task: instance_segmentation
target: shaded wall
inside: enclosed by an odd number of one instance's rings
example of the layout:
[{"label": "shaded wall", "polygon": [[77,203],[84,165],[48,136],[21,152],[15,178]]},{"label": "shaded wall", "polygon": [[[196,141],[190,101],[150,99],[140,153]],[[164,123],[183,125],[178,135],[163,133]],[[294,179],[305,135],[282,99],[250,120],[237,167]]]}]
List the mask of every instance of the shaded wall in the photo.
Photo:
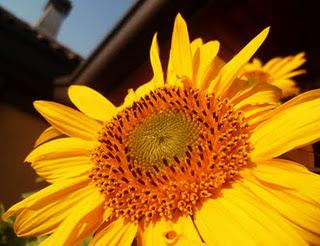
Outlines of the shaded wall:
[{"label": "shaded wall", "polygon": [[41,132],[41,131],[47,127],[46,123],[42,121],[34,115],[21,111],[13,107],[8,104],[0,103],[0,135],[1,139],[0,146],[1,154],[0,171],[0,201],[3,202],[6,208],[21,199],[21,193],[28,192],[40,188],[41,184],[35,182],[36,174],[28,164],[23,163],[23,160],[32,149],[34,142]]}]

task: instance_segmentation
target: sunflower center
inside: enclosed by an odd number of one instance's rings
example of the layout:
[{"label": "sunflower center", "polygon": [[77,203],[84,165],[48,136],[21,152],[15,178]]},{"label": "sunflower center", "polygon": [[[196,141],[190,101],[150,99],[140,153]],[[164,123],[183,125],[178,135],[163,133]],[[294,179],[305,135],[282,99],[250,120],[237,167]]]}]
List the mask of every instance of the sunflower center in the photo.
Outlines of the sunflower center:
[{"label": "sunflower center", "polygon": [[250,163],[248,155],[250,148],[248,141],[249,135],[248,125],[241,112],[234,110],[232,105],[226,100],[188,88],[161,88],[150,93],[122,111],[103,127],[99,137],[100,145],[92,151],[91,158],[94,164],[89,176],[105,197],[106,206],[113,209],[113,213],[109,216],[110,221],[122,216],[128,221],[136,221],[144,225],[162,218],[173,220],[182,215],[193,215],[206,199],[217,197],[223,188],[235,180],[238,176],[239,171]]},{"label": "sunflower center", "polygon": [[138,162],[145,165],[144,167],[147,168],[153,164],[158,166],[162,166],[162,161],[165,157],[170,163],[175,157],[179,158],[184,156],[188,145],[193,145],[199,137],[199,125],[182,112],[176,112],[168,110],[165,110],[160,112],[155,113],[145,120],[133,130],[129,137],[129,144],[128,144],[132,157]]}]

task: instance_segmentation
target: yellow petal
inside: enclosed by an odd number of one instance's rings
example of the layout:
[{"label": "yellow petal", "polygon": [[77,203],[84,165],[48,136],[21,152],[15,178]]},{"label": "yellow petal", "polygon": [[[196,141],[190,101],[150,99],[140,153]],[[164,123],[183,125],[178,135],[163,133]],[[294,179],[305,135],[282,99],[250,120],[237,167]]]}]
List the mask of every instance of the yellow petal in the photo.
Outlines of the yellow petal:
[{"label": "yellow petal", "polygon": [[71,108],[57,103],[45,101],[35,101],[34,106],[39,113],[54,127],[60,132],[69,136],[82,138],[88,140],[96,140],[98,135],[98,131],[103,127],[96,121],[88,117],[82,113]]},{"label": "yellow petal", "polygon": [[19,213],[26,208],[35,210],[43,207],[48,205],[65,196],[66,195],[71,193],[85,186],[89,181],[87,177],[85,178],[79,178],[56,183],[49,186],[29,196],[25,199],[9,208],[3,215],[2,219],[6,220],[10,217]]},{"label": "yellow petal", "polygon": [[294,226],[296,230],[301,236],[305,241],[309,243],[309,245],[319,245],[320,239],[320,237],[314,234],[309,231],[302,228],[298,226],[294,225]]},{"label": "yellow petal", "polygon": [[283,104],[279,105],[276,110],[272,111],[270,111],[270,113],[265,116],[265,120],[268,119],[272,118],[274,116],[279,114],[279,112],[280,112],[287,109],[291,107],[293,107],[302,103],[311,101],[319,98],[320,96],[320,90],[318,89],[314,90],[308,91],[297,96]]},{"label": "yellow petal", "polygon": [[235,106],[235,108],[242,111],[251,128],[254,128],[264,120],[266,115],[277,106],[278,106],[280,102],[281,92],[278,88],[269,84],[256,82],[254,83],[250,83],[247,81],[237,79],[231,88],[228,90],[227,95],[231,100],[230,100]]},{"label": "yellow petal", "polygon": [[288,73],[286,73],[282,75],[277,79],[281,80],[290,79],[290,78],[303,74],[307,73],[306,72],[306,70],[302,69],[298,70],[295,70],[291,72],[289,70]]},{"label": "yellow petal", "polygon": [[275,212],[265,207],[259,200],[249,193],[244,190],[240,189],[241,187],[235,185],[230,189],[223,190],[223,197],[219,199],[230,214],[238,223],[242,225],[245,230],[250,232],[250,233],[253,238],[256,245],[303,245],[307,245],[304,241],[289,223]]},{"label": "yellow petal", "polygon": [[155,90],[157,85],[156,84],[155,78],[154,78],[148,82],[141,85],[134,91],[133,89],[129,89],[128,92],[127,96],[125,97],[123,105],[120,106],[120,109],[124,109],[124,108],[132,106],[132,105],[134,102],[140,100],[142,96],[143,97],[148,94],[152,91]]},{"label": "yellow petal", "polygon": [[271,184],[271,187],[282,187],[287,192],[298,196],[303,199],[313,203],[317,206],[320,206],[320,193],[319,189],[320,185],[320,179],[319,175],[313,173],[308,170],[303,166],[297,163],[291,161],[280,159],[274,159],[272,160],[259,162],[257,166],[252,170],[254,176],[260,180],[265,183]]},{"label": "yellow petal", "polygon": [[155,88],[162,87],[164,84],[164,77],[161,63],[159,55],[159,49],[157,39],[157,33],[156,33],[153,38],[151,47],[150,52],[150,59],[153,71],[154,76],[153,79],[155,87]]},{"label": "yellow petal", "polygon": [[238,184],[234,184],[232,188],[224,190],[223,193],[222,201],[226,202],[226,206],[233,215],[253,236],[257,245],[308,245],[299,234],[292,223],[283,218],[280,214],[258,198]]},{"label": "yellow petal", "polygon": [[67,216],[71,213],[73,208],[86,197],[92,192],[94,191],[95,187],[92,186],[88,186],[75,191],[71,193],[67,193],[62,196],[58,199],[38,209],[31,209],[27,208],[22,211],[17,217],[15,221],[14,226],[15,231],[18,236],[37,236],[52,233]]},{"label": "yellow petal", "polygon": [[262,63],[260,59],[256,58],[255,57],[252,61],[252,64],[255,64],[253,65],[259,68],[263,67],[262,66]]},{"label": "yellow petal", "polygon": [[286,97],[298,94],[300,89],[296,85],[296,83],[291,78],[298,75],[302,74],[307,72],[303,69],[296,70],[300,66],[305,62],[304,53],[300,53],[296,56],[278,57],[272,59],[263,66],[261,62],[255,60],[251,63],[246,64],[242,71],[243,75],[251,80],[256,80],[262,82],[266,82],[276,86],[281,89],[283,94],[282,97]]},{"label": "yellow petal", "polygon": [[132,89],[128,89],[128,91],[123,103],[120,107],[122,109],[128,107],[130,107],[137,98],[135,97],[137,97],[133,89],[131,88]]},{"label": "yellow petal", "polygon": [[201,90],[207,90],[210,84],[218,75],[221,69],[224,65],[225,63],[222,59],[217,56],[216,56],[209,67],[205,73],[205,75],[201,84]]},{"label": "yellow petal", "polygon": [[135,101],[139,100],[142,96],[143,97],[148,94],[153,90],[155,89],[155,82],[153,78],[152,80],[138,87],[136,91],[135,92]]},{"label": "yellow petal", "polygon": [[103,222],[104,202],[104,198],[96,188],[87,197],[77,204],[70,215],[64,220],[53,234],[42,244],[53,246],[59,245],[64,246],[73,245],[77,245],[87,238],[88,236],[92,235]]},{"label": "yellow petal", "polygon": [[86,86],[77,85],[73,85],[69,87],[68,92],[69,97],[73,104],[81,111],[85,114],[94,119],[101,121],[108,121],[112,119],[116,115],[118,111],[116,107],[106,98],[96,91]]},{"label": "yellow petal", "polygon": [[41,133],[41,134],[36,141],[34,147],[36,147],[41,144],[57,137],[61,136],[62,134],[62,133],[58,131],[58,130],[51,126],[52,127],[49,127]]},{"label": "yellow petal", "polygon": [[276,65],[284,59],[280,57],[276,57],[274,58],[269,61],[263,66],[263,70],[266,71],[271,71],[271,70],[274,66],[278,66]]},{"label": "yellow petal", "polygon": [[197,38],[195,39],[191,42],[190,47],[192,55],[193,59],[196,52],[203,44],[203,40],[201,38]]},{"label": "yellow petal", "polygon": [[252,85],[249,81],[245,79],[246,80],[242,79],[236,78],[232,85],[227,91],[225,95],[226,98],[233,99],[234,97],[238,97],[241,94],[247,91]]},{"label": "yellow petal", "polygon": [[203,240],[209,245],[223,245],[227,246],[242,245],[256,245],[252,236],[230,213],[225,206],[221,201],[222,199],[210,199],[206,201],[195,215],[194,221]]},{"label": "yellow petal", "polygon": [[[283,160],[278,159],[261,162],[259,162],[256,168],[247,170],[240,175],[244,177],[244,181],[240,184],[252,194],[254,194],[257,200],[255,204],[260,207],[265,214],[270,210],[284,218],[290,225],[299,236],[312,245],[316,245],[320,240],[320,234],[312,232],[305,227],[304,223],[309,221],[315,208],[319,211],[319,184],[315,184],[320,180],[317,175],[310,173],[306,168],[299,164]],[[270,217],[282,228],[287,232],[290,233],[290,228],[286,228],[284,223],[281,224],[282,220],[277,218]],[[286,194],[295,197],[295,202],[277,195],[277,193]],[[294,234],[291,234],[290,238],[294,239]],[[307,205],[303,210],[303,204]],[[318,201],[314,201],[316,196]],[[310,205],[314,208],[310,210]],[[305,216],[309,217],[308,219],[304,218]],[[306,189],[308,185],[310,189]],[[302,199],[303,197],[307,200]]]},{"label": "yellow petal", "polygon": [[300,95],[299,97],[295,98],[280,106],[270,113],[270,119],[265,121],[257,128],[255,130],[250,137],[250,142],[253,148],[254,148],[250,155],[253,161],[270,159],[280,155],[292,149],[301,147],[319,140],[320,138],[320,123],[319,125],[320,117],[320,96],[319,98],[320,90],[315,90]]},{"label": "yellow petal", "polygon": [[75,177],[87,176],[89,171],[92,166],[89,156],[85,157],[81,156],[79,157],[73,157],[59,158],[48,160],[43,161],[35,162],[32,166],[35,170],[39,176],[43,177],[47,182],[51,183],[58,182],[63,180],[77,178]]},{"label": "yellow petal", "polygon": [[126,246],[131,246],[132,243],[136,235],[137,229],[137,224],[133,223],[124,223],[124,219],[118,219],[110,224],[105,228],[97,233],[94,237],[90,243],[90,246],[119,246],[117,245]]},{"label": "yellow petal", "polygon": [[297,86],[295,82],[293,80],[289,79],[279,79],[281,80],[276,80],[271,82],[272,85],[276,86],[282,90],[283,97],[286,97],[299,94],[300,90]]},{"label": "yellow petal", "polygon": [[211,41],[207,43],[206,43],[199,48],[194,58],[194,60],[197,56],[199,60],[199,65],[195,70],[193,75],[193,79],[196,88],[206,89],[207,85],[208,87],[208,82],[212,80],[212,73],[213,75],[212,67],[214,67],[214,61],[219,50],[220,44],[218,41]]},{"label": "yellow petal", "polygon": [[276,106],[276,105],[263,104],[261,105],[254,105],[256,106],[248,105],[241,108],[241,109],[247,121],[251,128],[254,128],[258,126],[264,120],[266,115],[270,113]]},{"label": "yellow petal", "polygon": [[287,74],[301,66],[306,61],[304,52],[302,52],[294,56],[290,56],[283,58],[271,67],[268,70],[269,73],[272,74],[273,77],[278,78],[279,78]]},{"label": "yellow petal", "polygon": [[281,68],[287,65],[290,59],[290,57],[284,57],[286,58],[282,58],[272,65],[268,70],[269,73],[273,75],[276,75],[277,71],[281,70]]},{"label": "yellow petal", "polygon": [[60,157],[85,156],[90,155],[90,152],[95,148],[98,143],[84,140],[77,138],[68,137],[66,138],[62,138],[50,141],[40,146],[35,149],[26,157],[25,161],[32,163],[40,161],[47,160]]},{"label": "yellow petal", "polygon": [[187,77],[188,79],[192,79],[192,59],[190,45],[189,36],[187,26],[184,20],[179,13],[176,17],[173,30],[171,46],[167,72],[167,78],[166,80],[168,84],[173,85],[177,85],[177,79],[183,77]]},{"label": "yellow petal", "polygon": [[254,83],[245,88],[232,98],[231,102],[235,105],[235,109],[240,109],[248,105],[262,105],[264,104],[275,105],[279,104],[281,96],[281,90],[276,87],[271,85],[267,83]]},{"label": "yellow petal", "polygon": [[[279,190],[279,189],[264,185],[252,179],[247,178],[242,181],[243,186],[245,187],[265,203],[270,206],[279,213],[291,223],[296,225],[313,233],[316,235],[320,236],[320,208],[311,203],[307,202],[299,197],[289,193],[284,190]],[[277,177],[281,177],[280,175]]]},{"label": "yellow petal", "polygon": [[261,45],[267,36],[270,28],[266,28],[245,46],[239,53],[222,68],[219,74],[215,80],[211,83],[208,89],[208,93],[214,93],[217,95],[223,95],[228,89],[232,84],[234,80],[237,76],[240,70],[250,59]]},{"label": "yellow petal", "polygon": [[200,245],[201,240],[192,221],[190,217],[179,217],[176,222],[167,221],[163,220],[157,221],[159,222],[149,224],[141,233],[141,237],[142,245],[148,246],[151,245],[163,246],[170,245]]},{"label": "yellow petal", "polygon": [[51,183],[56,182],[63,180],[77,177],[82,175],[86,175],[89,170],[92,166],[90,159],[90,152],[93,150],[97,143],[75,138],[60,138],[46,143],[40,146],[31,152],[27,157],[25,161],[30,162],[33,168],[34,168],[38,175],[42,177],[47,181]]}]

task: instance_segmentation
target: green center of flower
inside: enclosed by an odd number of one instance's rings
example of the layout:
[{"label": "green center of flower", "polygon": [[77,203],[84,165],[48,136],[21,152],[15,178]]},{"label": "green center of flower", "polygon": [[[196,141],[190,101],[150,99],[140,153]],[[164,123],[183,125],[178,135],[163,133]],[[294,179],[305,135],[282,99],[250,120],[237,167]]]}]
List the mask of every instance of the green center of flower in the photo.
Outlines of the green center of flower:
[{"label": "green center of flower", "polygon": [[155,164],[160,166],[163,162],[163,159],[167,159],[170,162],[175,157],[184,157],[188,145],[193,145],[199,137],[199,126],[196,122],[182,112],[176,112],[168,110],[163,111],[158,113],[155,113],[146,119],[131,132],[129,139],[129,146],[132,157],[138,162],[147,165]]}]

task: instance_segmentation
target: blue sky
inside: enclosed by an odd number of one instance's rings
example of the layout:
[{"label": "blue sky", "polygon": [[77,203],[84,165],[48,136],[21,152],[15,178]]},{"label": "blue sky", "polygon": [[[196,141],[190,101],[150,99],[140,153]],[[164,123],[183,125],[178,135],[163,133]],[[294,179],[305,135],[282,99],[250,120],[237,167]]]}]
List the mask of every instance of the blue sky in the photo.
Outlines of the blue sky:
[{"label": "blue sky", "polygon": [[[64,22],[61,28],[57,39],[59,42],[68,47],[85,58],[87,57],[100,42],[135,1],[133,0],[121,0],[117,1],[101,0],[72,0],[73,8],[71,12]],[[18,17],[31,24],[34,24],[42,14],[42,9],[48,0],[0,0],[0,5],[14,14]]]}]

